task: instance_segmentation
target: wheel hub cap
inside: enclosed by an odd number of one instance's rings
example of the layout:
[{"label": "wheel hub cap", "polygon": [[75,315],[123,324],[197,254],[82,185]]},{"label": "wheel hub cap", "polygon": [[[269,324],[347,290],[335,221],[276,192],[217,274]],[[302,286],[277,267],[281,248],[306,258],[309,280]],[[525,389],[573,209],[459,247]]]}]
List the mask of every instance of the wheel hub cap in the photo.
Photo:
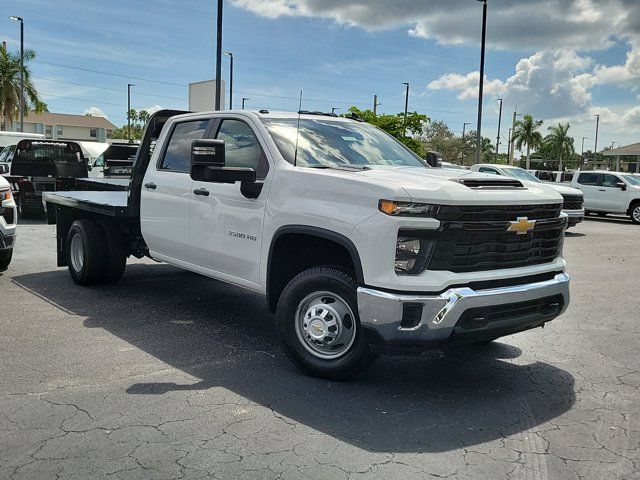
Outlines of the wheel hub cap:
[{"label": "wheel hub cap", "polygon": [[319,292],[307,296],[299,305],[296,315],[296,331],[298,338],[305,349],[317,357],[325,359],[337,358],[344,354],[352,345],[355,338],[356,327],[353,313],[345,300],[335,294],[327,292]]}]

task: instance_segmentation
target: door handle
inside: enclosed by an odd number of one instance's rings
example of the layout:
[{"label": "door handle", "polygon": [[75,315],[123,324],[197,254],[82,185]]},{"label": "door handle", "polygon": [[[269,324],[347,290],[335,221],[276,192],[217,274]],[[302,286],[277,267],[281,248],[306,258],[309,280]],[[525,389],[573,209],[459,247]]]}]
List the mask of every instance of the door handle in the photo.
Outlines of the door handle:
[{"label": "door handle", "polygon": [[193,190],[194,195],[209,196],[210,192],[207,190],[203,188],[200,188],[198,189]]},{"label": "door handle", "polygon": [[606,189],[599,189],[598,191],[602,192],[606,192]]},{"label": "door handle", "polygon": [[144,186],[145,188],[150,189],[156,189],[156,184],[152,182],[148,183],[145,183]]}]

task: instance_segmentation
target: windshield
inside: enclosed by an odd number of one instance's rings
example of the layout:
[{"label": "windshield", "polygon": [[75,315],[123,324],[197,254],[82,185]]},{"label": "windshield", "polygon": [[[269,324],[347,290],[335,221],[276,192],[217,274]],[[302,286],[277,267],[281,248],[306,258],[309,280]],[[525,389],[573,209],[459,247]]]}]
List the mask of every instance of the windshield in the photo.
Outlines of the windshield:
[{"label": "windshield", "polygon": [[636,187],[640,187],[640,176],[636,176],[628,174],[629,175],[622,175],[625,181],[631,185]]},{"label": "windshield", "polygon": [[504,168],[503,170],[508,176],[522,180],[534,182],[541,183],[539,179],[529,172],[521,168],[515,167],[517,168]]},{"label": "windshield", "polygon": [[[391,136],[367,123],[349,122],[319,118],[317,119],[301,119],[297,143],[298,147],[296,165],[310,167],[388,166],[426,167],[420,158]],[[294,155],[296,144],[297,118],[272,118],[262,120],[284,158],[290,163],[294,163]]]}]

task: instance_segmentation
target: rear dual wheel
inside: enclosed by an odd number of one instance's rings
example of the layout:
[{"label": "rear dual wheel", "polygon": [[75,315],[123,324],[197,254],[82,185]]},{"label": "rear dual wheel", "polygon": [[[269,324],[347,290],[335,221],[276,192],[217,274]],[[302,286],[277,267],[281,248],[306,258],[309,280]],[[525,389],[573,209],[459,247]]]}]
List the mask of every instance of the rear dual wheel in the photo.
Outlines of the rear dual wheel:
[{"label": "rear dual wheel", "polygon": [[127,252],[124,236],[118,227],[110,223],[97,222],[92,220],[83,219],[74,221],[69,230],[67,237],[66,254],[69,272],[75,284],[86,286],[101,283],[115,283],[122,277],[125,268]]}]

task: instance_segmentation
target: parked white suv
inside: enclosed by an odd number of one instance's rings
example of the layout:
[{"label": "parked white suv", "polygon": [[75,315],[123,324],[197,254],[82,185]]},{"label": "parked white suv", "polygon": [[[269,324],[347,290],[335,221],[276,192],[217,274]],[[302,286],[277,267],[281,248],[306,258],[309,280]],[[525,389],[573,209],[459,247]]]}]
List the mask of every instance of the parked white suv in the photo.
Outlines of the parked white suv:
[{"label": "parked white suv", "polygon": [[4,177],[0,176],[0,271],[6,270],[10,264],[16,235],[16,222],[17,216],[16,205],[14,201],[8,181]]},{"label": "parked white suv", "polygon": [[572,186],[581,190],[584,195],[584,207],[587,212],[596,212],[602,214],[612,213],[628,215],[634,223],[640,224],[640,176],[632,174],[606,171],[583,171],[574,176]]},{"label": "parked white suv", "polygon": [[[578,189],[567,186],[554,183],[544,183],[555,190],[563,196],[563,207],[562,212],[568,216],[568,228],[574,226],[583,221],[585,212],[583,208],[583,204],[584,200],[582,192]],[[483,173],[507,176],[521,180],[537,183],[543,183],[541,180],[528,171],[516,166],[491,164],[477,164],[470,167],[471,170]]]}]

